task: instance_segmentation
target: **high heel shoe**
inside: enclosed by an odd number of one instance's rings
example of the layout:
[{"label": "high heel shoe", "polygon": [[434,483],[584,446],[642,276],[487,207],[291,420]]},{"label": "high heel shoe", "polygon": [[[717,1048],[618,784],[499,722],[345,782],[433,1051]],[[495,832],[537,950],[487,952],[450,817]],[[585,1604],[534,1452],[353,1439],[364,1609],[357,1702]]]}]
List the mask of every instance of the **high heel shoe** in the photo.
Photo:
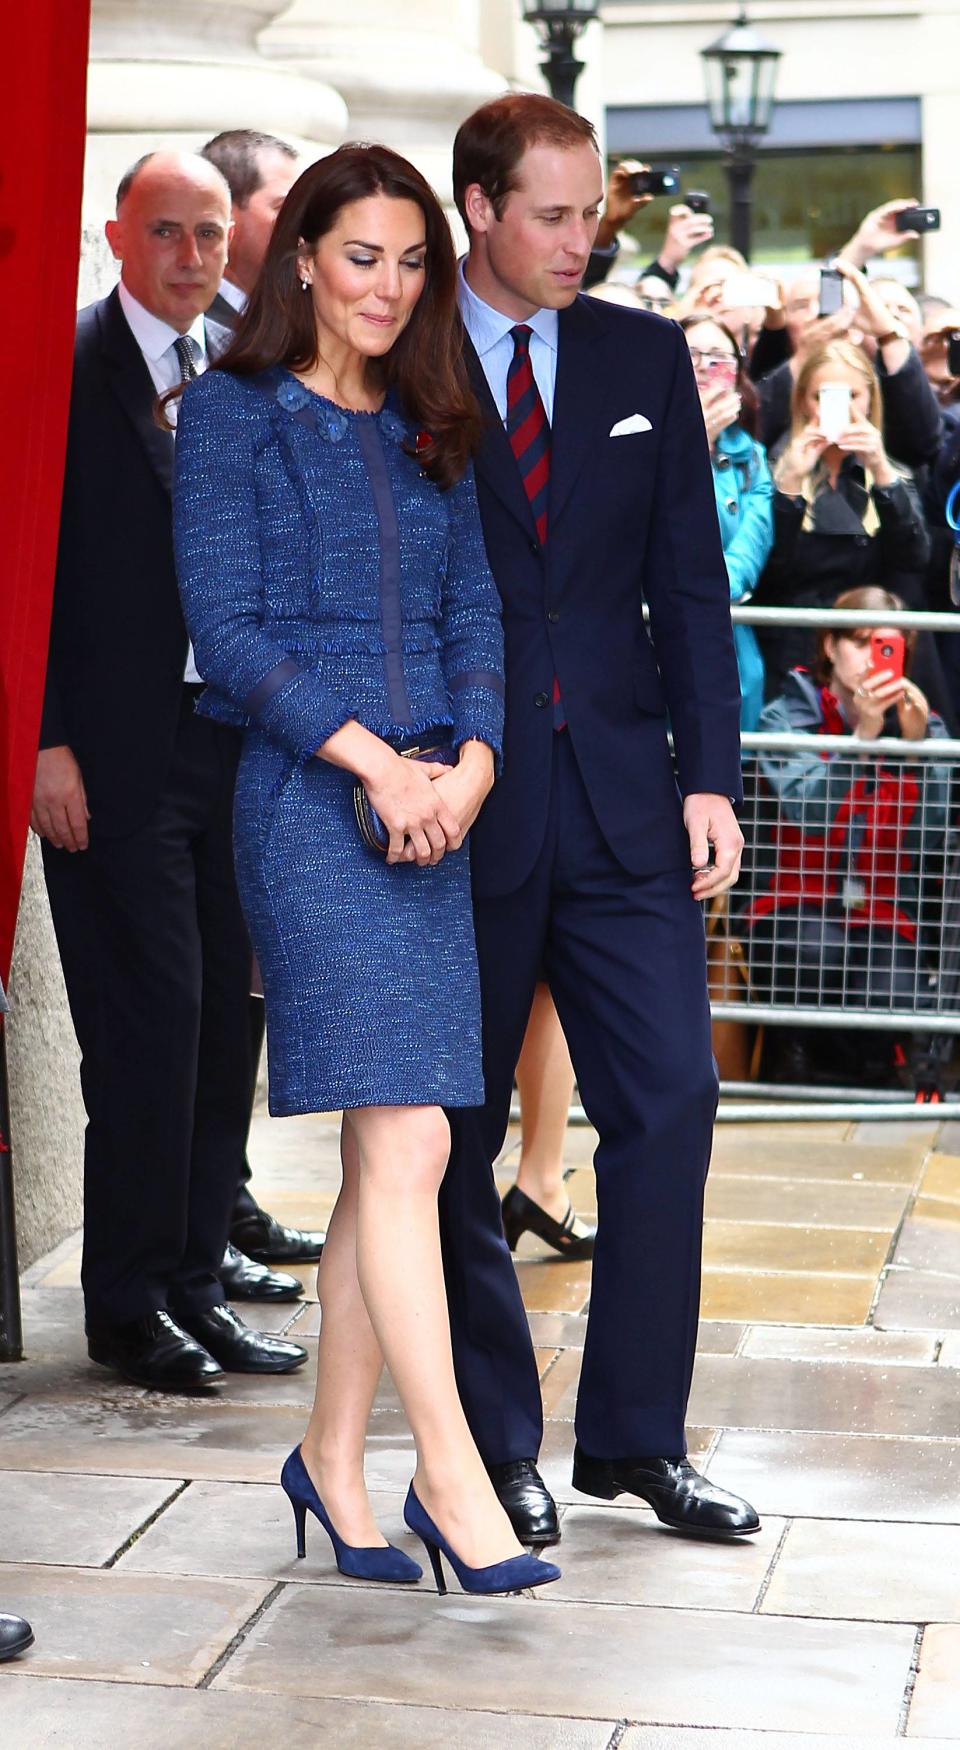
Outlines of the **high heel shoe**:
[{"label": "high heel shoe", "polygon": [[439,1595],[447,1591],[440,1555],[441,1550],[452,1566],[463,1591],[467,1593],[487,1595],[515,1592],[560,1579],[562,1573],[557,1566],[526,1553],[479,1568],[471,1568],[458,1556],[422,1506],[411,1482],[404,1506],[404,1519],[409,1528],[419,1536],[429,1555]]},{"label": "high heel shoe", "polygon": [[305,1524],[308,1509],[313,1513],[328,1534],[334,1549],[338,1569],[342,1574],[360,1579],[409,1584],[420,1579],[423,1571],[418,1564],[394,1546],[357,1548],[345,1544],[336,1531],[310,1478],[298,1447],[286,1458],[281,1474],[281,1484],[293,1507],[296,1526],[298,1558],[305,1558]]},{"label": "high heel shoe", "polygon": [[592,1259],[594,1252],[597,1226],[581,1223],[581,1233],[576,1231],[578,1217],[570,1203],[563,1221],[558,1221],[514,1184],[502,1198],[502,1216],[505,1236],[511,1252],[515,1251],[519,1240],[524,1232],[529,1231],[545,1241],[561,1256],[573,1260]]}]

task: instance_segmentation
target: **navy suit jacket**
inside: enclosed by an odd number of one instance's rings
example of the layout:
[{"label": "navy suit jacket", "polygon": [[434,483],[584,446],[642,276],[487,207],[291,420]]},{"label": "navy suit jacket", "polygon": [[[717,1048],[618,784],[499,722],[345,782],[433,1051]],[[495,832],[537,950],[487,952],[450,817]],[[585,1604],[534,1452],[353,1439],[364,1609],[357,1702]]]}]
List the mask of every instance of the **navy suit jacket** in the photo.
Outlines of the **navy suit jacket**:
[{"label": "navy suit jacket", "polygon": [[[169,766],[181,706],[187,642],[174,565],[171,494],[175,437],[154,421],[156,389],[115,291],[79,312],[78,318],[51,632],[40,746],[70,745],[81,767],[95,833],[110,836],[133,832],[149,817]],[[231,338],[229,331],[207,320],[205,337],[211,354],[222,351]]]},{"label": "navy suit jacket", "polygon": [[[739,737],[740,693],[729,608],[729,581],[721,543],[705,428],[686,341],[674,322],[580,296],[560,315],[547,542],[540,547],[517,465],[478,359],[468,340],[466,361],[486,419],[475,470],[487,553],[503,604],[507,679],[504,770],[470,835],[474,890],[479,898],[511,893],[526,880],[543,845],[551,771],[553,675],[559,678],[569,735],[598,823],[617,860],[633,875],[686,865],[690,858],[679,798],[696,791],[741,796]],[[613,426],[639,413],[649,428],[614,437]],[[676,747],[676,780],[667,741],[668,716]],[[650,635],[643,621],[644,601],[650,608]]]}]

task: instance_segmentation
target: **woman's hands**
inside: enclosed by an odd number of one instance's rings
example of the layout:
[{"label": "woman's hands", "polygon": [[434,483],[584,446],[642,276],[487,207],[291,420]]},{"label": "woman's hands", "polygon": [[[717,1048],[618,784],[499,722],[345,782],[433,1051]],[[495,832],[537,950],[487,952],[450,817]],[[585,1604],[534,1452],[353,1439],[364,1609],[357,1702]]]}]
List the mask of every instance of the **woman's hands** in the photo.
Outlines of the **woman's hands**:
[{"label": "woman's hands", "polygon": [[929,703],[920,688],[904,677],[897,677],[889,670],[882,670],[865,677],[854,693],[856,720],[853,733],[859,740],[873,740],[882,734],[885,713],[892,707],[896,706],[901,736],[908,740],[923,740],[926,736],[929,718]]},{"label": "woman's hands", "polygon": [[738,420],[741,409],[741,398],[735,389],[726,384],[717,384],[709,387],[701,394],[701,402],[710,448],[713,448],[720,433]]},{"label": "woman's hands", "polygon": [[[446,848],[458,849],[476,819],[482,805],[494,783],[494,764],[492,750],[480,741],[469,741],[461,745],[457,767],[420,767],[432,773],[432,786],[458,825],[457,842],[448,841]],[[413,845],[408,844],[401,860],[414,861]],[[439,862],[439,856],[430,859]]]},{"label": "woman's hands", "polygon": [[828,445],[828,440],[814,422],[809,422],[790,443],[784,453],[776,474],[776,485],[787,496],[797,496],[802,492],[804,481],[813,470]]},{"label": "woman's hands", "polygon": [[370,802],[388,830],[389,842],[386,858],[388,864],[407,861],[423,866],[437,864],[448,849],[458,849],[462,842],[462,833],[457,816],[434,782],[449,769],[431,762],[405,759],[383,744],[387,757],[376,775],[364,782]]},{"label": "woman's hands", "polygon": [[886,454],[881,433],[868,419],[854,412],[851,416],[849,427],[835,440],[836,448],[844,454],[853,455],[872,475],[875,483],[882,487],[891,485],[897,477]]}]

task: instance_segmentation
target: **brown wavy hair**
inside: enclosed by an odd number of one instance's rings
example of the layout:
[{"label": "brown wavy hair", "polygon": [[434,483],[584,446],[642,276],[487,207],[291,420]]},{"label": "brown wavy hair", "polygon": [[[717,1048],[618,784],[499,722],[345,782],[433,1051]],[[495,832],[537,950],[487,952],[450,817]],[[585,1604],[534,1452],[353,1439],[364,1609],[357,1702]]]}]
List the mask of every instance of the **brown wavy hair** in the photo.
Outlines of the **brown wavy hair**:
[{"label": "brown wavy hair", "polygon": [[462,355],[462,333],[456,298],[456,257],[448,221],[436,196],[418,170],[404,158],[383,145],[348,143],[307,168],[292,186],[279,213],[258,279],[229,346],[212,367],[246,377],[278,364],[296,372],[309,372],[319,358],[312,299],[303,295],[297,266],[305,244],[310,251],[331,230],[344,206],[379,194],[416,203],[424,217],[426,244],[424,288],[406,327],[384,359],[369,362],[384,390],[394,390],[420,441],[409,446],[426,472],[442,489],[453,485],[464,473],[481,432],[480,411],[468,381]]}]

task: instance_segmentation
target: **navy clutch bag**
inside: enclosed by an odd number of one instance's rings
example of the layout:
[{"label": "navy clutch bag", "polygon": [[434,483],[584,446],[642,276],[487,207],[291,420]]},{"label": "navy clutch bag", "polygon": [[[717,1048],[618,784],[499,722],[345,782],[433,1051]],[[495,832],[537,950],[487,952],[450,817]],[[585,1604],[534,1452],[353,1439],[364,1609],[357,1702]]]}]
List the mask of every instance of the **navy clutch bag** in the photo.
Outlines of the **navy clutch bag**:
[{"label": "navy clutch bag", "polygon": [[[379,815],[372,805],[362,784],[358,782],[354,788],[354,807],[358,828],[363,842],[370,851],[381,856],[386,856],[389,844],[389,833]],[[448,743],[431,747],[414,747],[401,751],[402,758],[433,763],[451,767],[457,764],[457,753]]]}]

